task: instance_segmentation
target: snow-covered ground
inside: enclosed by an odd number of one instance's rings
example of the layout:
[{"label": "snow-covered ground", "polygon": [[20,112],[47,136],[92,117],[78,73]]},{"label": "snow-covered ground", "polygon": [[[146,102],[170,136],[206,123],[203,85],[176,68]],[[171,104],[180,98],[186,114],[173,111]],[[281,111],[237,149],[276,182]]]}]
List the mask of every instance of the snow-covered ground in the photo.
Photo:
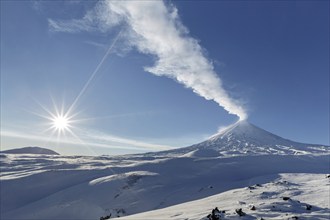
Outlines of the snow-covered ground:
[{"label": "snow-covered ground", "polygon": [[[278,137],[245,122],[240,122],[222,133],[200,144],[172,151],[111,157],[107,156],[94,157],[23,154],[0,154],[1,173],[0,178],[0,191],[1,219],[99,219],[111,213],[111,217],[126,216],[141,213],[128,218],[133,219],[202,219],[217,206],[221,210],[225,210],[224,218],[233,219],[238,217],[234,210],[241,207],[247,214],[245,218],[281,219],[296,216],[300,218],[328,219],[329,209],[329,178],[325,178],[330,171],[330,152],[328,146],[301,144]],[[312,210],[306,210],[306,205],[312,205]],[[285,202],[282,197],[291,197]],[[255,206],[256,210],[250,210],[251,205]],[[248,188],[256,184],[262,185]],[[229,149],[234,149],[231,155]]]},{"label": "snow-covered ground", "polygon": [[[208,219],[207,217],[212,211],[217,206],[220,212],[226,211],[221,214],[222,219],[295,219],[330,219],[330,196],[329,198],[330,179],[322,174],[310,174],[303,173],[299,174],[282,174],[274,176],[270,176],[260,177],[254,180],[255,184],[247,187],[232,190],[202,199],[173,206],[166,208],[125,217],[120,219],[168,219],[181,220],[185,219],[194,220]],[[246,215],[241,217],[235,211],[240,208]],[[259,184],[258,181],[267,182],[263,179],[274,179],[266,184]]]},{"label": "snow-covered ground", "polygon": [[[233,189],[244,187],[257,183],[265,184],[278,178],[280,173],[322,173],[308,178],[314,177],[318,180],[308,192],[299,186],[311,186],[304,181],[297,187],[297,192],[309,193],[315,190],[323,190],[325,195],[330,194],[325,185],[325,174],[329,172],[329,156],[312,156],[308,155],[292,156],[256,156],[224,158],[191,158],[185,157],[160,159],[129,156],[112,158],[104,157],[76,157],[25,155],[1,155],[1,219],[97,219],[110,213],[114,216],[128,215],[166,207],[203,198]],[[261,189],[256,189],[249,195],[253,198],[243,200],[252,201],[257,192],[276,189],[265,186]],[[315,200],[302,199],[303,202],[322,208],[326,205],[318,205],[317,201],[320,197]],[[197,214],[201,215],[210,211],[213,205],[206,205],[204,212]],[[221,203],[216,206],[229,210],[229,208]],[[268,178],[261,178],[257,181],[254,179],[268,175]],[[268,204],[276,200],[267,200]],[[295,179],[287,181],[295,183]],[[260,208],[260,203],[254,202]]]}]

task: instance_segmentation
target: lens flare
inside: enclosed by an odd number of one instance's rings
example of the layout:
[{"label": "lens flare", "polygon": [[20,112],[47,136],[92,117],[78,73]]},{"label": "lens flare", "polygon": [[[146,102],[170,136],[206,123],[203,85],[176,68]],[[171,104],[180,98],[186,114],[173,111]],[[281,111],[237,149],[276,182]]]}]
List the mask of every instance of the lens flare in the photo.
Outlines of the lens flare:
[{"label": "lens flare", "polygon": [[61,131],[68,130],[70,127],[70,121],[68,117],[61,115],[59,115],[57,116],[53,118],[52,117],[53,128],[54,128],[59,131]]},{"label": "lens flare", "polygon": [[76,126],[78,122],[83,121],[77,119],[78,112],[73,113],[71,109],[71,114],[65,107],[64,103],[63,101],[61,106],[60,104],[55,102],[55,101],[51,96],[50,100],[51,99],[53,104],[53,108],[50,108],[42,104],[36,100],[35,101],[44,111],[44,113],[42,113],[30,112],[49,121],[44,125],[48,127],[44,130],[45,134],[47,133],[45,132],[52,131],[51,136],[57,133],[58,138],[63,135],[70,134],[76,137],[72,129],[74,129]]}]

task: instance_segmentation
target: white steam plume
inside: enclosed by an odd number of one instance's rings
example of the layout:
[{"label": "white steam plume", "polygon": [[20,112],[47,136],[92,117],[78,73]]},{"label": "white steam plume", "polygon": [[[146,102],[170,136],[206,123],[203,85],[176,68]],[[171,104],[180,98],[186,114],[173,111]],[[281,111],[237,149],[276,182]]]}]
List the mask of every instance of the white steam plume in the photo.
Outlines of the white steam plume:
[{"label": "white steam plume", "polygon": [[168,6],[162,1],[102,1],[96,6],[92,12],[88,12],[84,18],[80,20],[74,20],[67,22],[49,20],[50,27],[56,31],[63,31],[70,32],[86,30],[90,30],[91,23],[98,26],[99,30],[104,31],[112,28],[117,25],[126,25],[126,37],[130,45],[137,48],[141,53],[148,54],[155,56],[157,60],[153,67],[145,67],[145,70],[159,76],[166,76],[174,79],[188,88],[190,88],[197,94],[208,100],[213,100],[231,114],[237,115],[242,120],[246,119],[247,115],[244,109],[237,101],[233,100],[223,88],[222,83],[220,79],[215,72],[212,63],[204,56],[202,48],[196,40],[189,36],[188,30],[181,22],[176,9],[173,5]]}]

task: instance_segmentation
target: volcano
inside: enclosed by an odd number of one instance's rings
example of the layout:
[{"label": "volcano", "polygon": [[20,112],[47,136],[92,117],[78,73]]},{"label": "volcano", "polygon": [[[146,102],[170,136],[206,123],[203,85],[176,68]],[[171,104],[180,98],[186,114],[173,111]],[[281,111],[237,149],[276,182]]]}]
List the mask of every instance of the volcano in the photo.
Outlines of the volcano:
[{"label": "volcano", "polygon": [[217,156],[226,157],[250,155],[248,156],[259,155],[288,155],[311,154],[322,154],[329,151],[329,146],[322,145],[301,143],[286,139],[271,133],[250,123],[244,119],[243,121],[239,121],[223,130],[217,134],[202,142],[188,147],[172,150],[155,153],[155,155],[182,155],[200,157],[213,157]]}]

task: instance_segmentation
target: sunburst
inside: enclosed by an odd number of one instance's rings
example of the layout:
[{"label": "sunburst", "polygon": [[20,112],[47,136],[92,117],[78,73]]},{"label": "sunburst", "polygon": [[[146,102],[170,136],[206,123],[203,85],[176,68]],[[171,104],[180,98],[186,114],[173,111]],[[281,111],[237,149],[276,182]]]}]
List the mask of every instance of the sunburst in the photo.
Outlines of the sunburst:
[{"label": "sunburst", "polygon": [[52,134],[57,134],[58,137],[67,134],[65,133],[70,133],[71,135],[76,136],[73,132],[73,130],[72,130],[79,120],[77,118],[78,113],[73,113],[71,107],[67,110],[65,110],[64,103],[62,103],[62,106],[55,102],[53,98],[51,98],[51,99],[53,103],[53,109],[51,109],[43,105],[37,101],[36,101],[42,108],[47,114],[42,114],[34,113],[37,115],[47,120],[48,121],[45,125],[47,126],[46,130],[43,132],[52,131]]},{"label": "sunburst", "polygon": [[71,123],[70,118],[64,115],[57,115],[51,119],[52,123],[52,128],[53,128],[60,132],[65,131],[70,129],[70,127],[72,127]]}]

